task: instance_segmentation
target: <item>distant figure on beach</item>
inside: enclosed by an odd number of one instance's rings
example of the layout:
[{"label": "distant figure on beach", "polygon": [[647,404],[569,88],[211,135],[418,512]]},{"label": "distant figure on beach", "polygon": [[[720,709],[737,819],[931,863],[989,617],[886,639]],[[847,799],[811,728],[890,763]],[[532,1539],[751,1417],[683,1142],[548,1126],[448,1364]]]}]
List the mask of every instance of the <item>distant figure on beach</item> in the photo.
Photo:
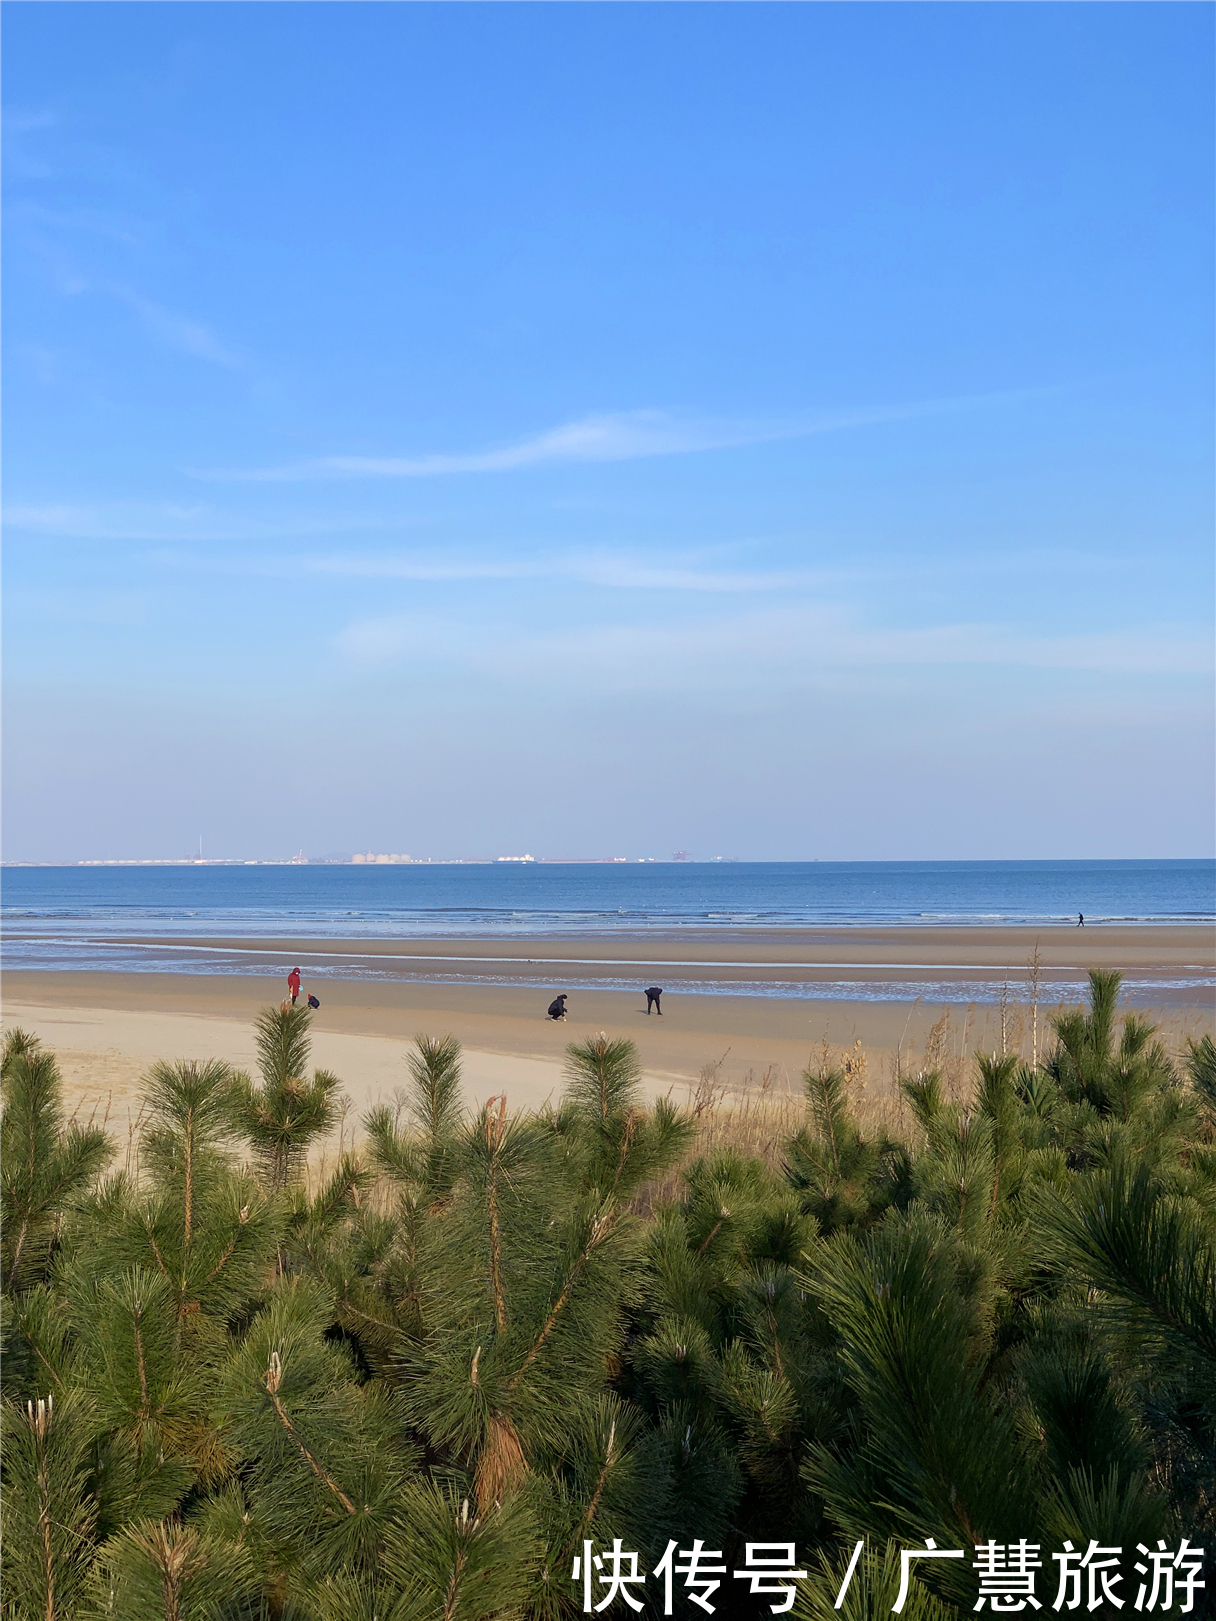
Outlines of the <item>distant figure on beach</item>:
[{"label": "distant figure on beach", "polygon": [[291,995],[291,1003],[293,1007],[296,1003],[301,989],[301,972],[298,966],[293,968],[287,977],[288,984]]},{"label": "distant figure on beach", "polygon": [[649,1017],[653,1005],[655,1012],[661,1016],[661,1009],[660,1000],[662,992],[662,987],[653,986],[646,988],[645,993],[647,1000],[646,1012]]},{"label": "distant figure on beach", "polygon": [[309,993],[307,1000],[307,1006],[314,1010],[319,1009],[320,1005],[319,999],[313,994]]},{"label": "distant figure on beach", "polygon": [[1084,913],[1080,912],[1078,914],[1078,920],[1077,927],[1085,927]]},{"label": "distant figure on beach", "polygon": [[566,1021],[566,1003],[568,998],[567,993],[562,993],[551,1002],[547,1010],[547,1017],[555,1021]]}]

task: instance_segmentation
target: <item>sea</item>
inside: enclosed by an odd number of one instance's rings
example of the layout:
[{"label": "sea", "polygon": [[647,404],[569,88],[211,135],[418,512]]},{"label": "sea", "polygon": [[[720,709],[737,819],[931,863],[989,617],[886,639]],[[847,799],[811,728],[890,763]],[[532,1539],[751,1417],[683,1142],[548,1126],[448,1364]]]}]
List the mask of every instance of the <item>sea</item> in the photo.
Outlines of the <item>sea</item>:
[{"label": "sea", "polygon": [[[365,942],[369,951],[339,966],[319,962],[310,973],[444,981],[451,969],[375,958],[373,942],[434,939],[540,942],[547,938],[683,939],[694,962],[696,941],[751,930],[1011,926],[1026,931],[1028,952],[1034,928],[1075,923],[1080,912],[1089,924],[1201,924],[1216,921],[1216,861],[1188,860],[549,864],[516,862],[389,865],[317,864],[5,867],[0,898],[4,966],[11,969],[243,973],[282,970],[265,943],[277,939]],[[749,988],[752,994],[897,997],[920,988],[818,977],[813,986],[801,975],[786,984],[770,979]],[[1168,981],[1173,991],[1210,996],[1213,976],[1198,963]],[[510,983],[509,966],[471,960],[459,972],[463,982]],[[683,987],[695,995],[746,989],[736,974],[722,983],[699,978]],[[970,974],[952,988],[988,1000],[1002,994],[995,979],[980,987]],[[1158,996],[1167,984],[1156,974],[1144,990]],[[947,962],[940,977],[942,994],[951,992]]]}]

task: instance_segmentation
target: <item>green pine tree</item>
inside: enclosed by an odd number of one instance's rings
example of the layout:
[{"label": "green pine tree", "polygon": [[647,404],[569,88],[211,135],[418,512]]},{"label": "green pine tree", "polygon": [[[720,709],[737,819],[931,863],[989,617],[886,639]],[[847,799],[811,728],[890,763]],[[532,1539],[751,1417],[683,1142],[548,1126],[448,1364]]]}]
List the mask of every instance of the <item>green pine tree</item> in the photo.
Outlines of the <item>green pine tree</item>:
[{"label": "green pine tree", "polygon": [[[461,1105],[460,1052],[452,1037],[416,1039],[399,1105],[372,1112],[365,1147],[344,1155],[315,1191],[300,1186],[303,1158],[332,1117],[333,1077],[307,1078],[307,1014],[263,1015],[261,1087],[217,1064],[159,1064],[148,1074],[136,1171],[103,1179],[107,1142],[65,1121],[55,1060],[22,1034],[9,1039],[3,1076],[2,1621],[432,1621],[570,1621],[583,1610],[573,1559],[620,1536],[650,1571],[668,1544],[701,1538],[737,1569],[746,1541],[794,1541],[802,1567],[796,1617],[887,1615],[899,1583],[899,1546],[1096,1540],[1113,1546],[1216,1539],[1216,1134],[1210,1041],[1192,1042],[1176,1066],[1149,1024],[1120,1014],[1115,976],[1093,975],[1087,1006],[1064,1014],[1042,1065],[981,1055],[968,1093],[929,1071],[903,1083],[909,1134],[863,1128],[841,1075],[824,1063],[807,1070],[807,1118],[775,1163],[724,1149],[690,1159],[695,1125],[667,1103],[646,1104],[633,1046],[602,1037],[568,1048],[566,1091],[554,1109],[513,1116],[501,1095],[470,1116]],[[978,1580],[970,1560],[916,1563],[904,1613],[922,1621],[960,1621],[975,1610]],[[742,1614],[739,1588],[727,1578],[718,1613]],[[238,1166],[236,1141],[254,1145],[260,1178]],[[840,1611],[834,1607],[856,1541],[864,1543]],[[1191,1613],[1216,1614],[1216,1582]],[[645,1614],[660,1613],[652,1575]]]},{"label": "green pine tree", "polygon": [[0,1069],[4,1101],[0,1138],[0,1281],[7,1292],[23,1289],[43,1278],[60,1220],[74,1199],[89,1188],[114,1151],[103,1129],[64,1122],[61,1079],[56,1059],[26,1032],[14,1027],[4,1038]]},{"label": "green pine tree", "polygon": [[79,1615],[93,1560],[96,1502],[89,1490],[89,1472],[95,1423],[88,1395],[73,1389],[57,1399],[52,1395],[20,1405],[6,1398],[0,1405],[3,1469],[0,1497],[0,1544],[3,1550],[3,1581],[0,1585],[0,1614],[8,1621],[66,1621]]},{"label": "green pine tree", "polygon": [[329,1071],[316,1069],[310,1081],[306,1075],[311,1048],[309,1029],[311,1016],[307,1007],[266,1008],[256,1019],[255,1034],[261,1083],[256,1086],[245,1074],[234,1077],[231,1092],[232,1118],[239,1133],[251,1145],[271,1189],[282,1190],[299,1180],[309,1147],[332,1128],[337,1118],[336,1098],[341,1082]]}]

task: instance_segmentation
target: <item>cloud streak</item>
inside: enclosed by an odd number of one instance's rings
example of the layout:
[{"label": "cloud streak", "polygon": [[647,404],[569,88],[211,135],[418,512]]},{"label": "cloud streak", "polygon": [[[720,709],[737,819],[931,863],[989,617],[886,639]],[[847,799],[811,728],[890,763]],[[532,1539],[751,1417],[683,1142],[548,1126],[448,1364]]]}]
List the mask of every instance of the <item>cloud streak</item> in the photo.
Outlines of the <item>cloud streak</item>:
[{"label": "cloud streak", "polygon": [[[642,560],[629,550],[564,550],[512,555],[452,555],[423,550],[412,552],[329,552],[223,556],[165,550],[154,555],[155,562],[169,568],[269,577],[312,575],[337,579],[451,583],[487,581],[557,580],[610,589],[728,594],[805,589],[833,581],[873,576],[873,570],[706,567],[701,556],[687,552],[656,558],[653,549]],[[342,515],[256,521],[229,517],[201,504],[131,502],[93,505],[65,503],[9,506],[2,517],[7,532],[79,540],[181,545],[293,542],[349,531],[402,530],[409,526],[408,519]]]},{"label": "cloud streak", "polygon": [[229,369],[243,369],[245,362],[221,342],[206,324],[178,314],[132,290],[114,287],[113,294],[135,312],[151,335],[172,349]]},{"label": "cloud streak", "polygon": [[325,479],[411,479],[511,471],[547,465],[602,463],[712,451],[801,438],[852,428],[907,420],[980,406],[1026,395],[994,394],[822,415],[790,421],[744,421],[685,417],[650,409],[589,415],[500,447],[470,453],[391,456],[330,455],[281,466],[239,470],[186,469],[192,477],[225,482],[291,482]]},{"label": "cloud streak", "polygon": [[709,593],[713,594],[748,593],[806,589],[855,576],[855,571],[793,569],[708,569],[680,561],[656,566],[653,560],[641,561],[627,553],[592,553],[534,557],[513,562],[433,560],[404,557],[354,557],[347,555],[302,559],[292,566],[317,574],[345,577],[444,582],[491,580],[558,579],[613,589]]},{"label": "cloud streak", "polygon": [[651,555],[644,561],[628,553],[536,555],[512,560],[391,555],[242,556],[217,558],[188,553],[165,551],[154,554],[153,560],[164,567],[227,575],[298,579],[304,575],[341,580],[397,581],[426,584],[533,581],[560,582],[612,590],[726,595],[788,592],[881,577],[884,571],[873,569],[752,569],[706,568],[682,558],[658,566]]},{"label": "cloud streak", "polygon": [[201,545],[210,544],[295,542],[352,533],[400,533],[414,526],[409,516],[347,513],[285,515],[268,519],[218,511],[204,503],[133,501],[87,503],[57,502],[41,504],[15,504],[4,509],[3,521],[6,531],[72,540]]},{"label": "cloud streak", "polygon": [[1010,668],[1104,673],[1109,675],[1208,676],[1212,667],[1211,641],[1180,625],[1143,626],[1116,633],[1038,634],[1000,623],[958,623],[910,628],[865,625],[853,611],[837,605],[806,604],[799,607],[760,609],[682,624],[588,626],[576,635],[505,634],[499,626],[413,613],[376,616],[351,623],[334,638],[337,651],[355,665],[386,666],[423,658],[506,678],[615,690],[765,689],[774,682],[796,684],[809,678],[904,668]]}]

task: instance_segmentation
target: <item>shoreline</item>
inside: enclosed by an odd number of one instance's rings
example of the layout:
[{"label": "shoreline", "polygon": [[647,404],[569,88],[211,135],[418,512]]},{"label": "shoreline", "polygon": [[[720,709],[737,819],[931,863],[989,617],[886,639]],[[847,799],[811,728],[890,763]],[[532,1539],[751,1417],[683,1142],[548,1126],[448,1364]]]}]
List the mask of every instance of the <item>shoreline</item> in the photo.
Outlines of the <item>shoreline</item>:
[{"label": "shoreline", "polygon": [[[6,967],[3,988],[3,1025],[26,1024],[59,1053],[72,1107],[108,1111],[117,1124],[134,1118],[143,1073],[157,1058],[223,1058],[245,1069],[254,1065],[253,1022],[258,1010],[283,999],[287,970],[297,961],[322,1004],[313,1021],[313,1061],[341,1075],[353,1112],[349,1130],[375,1102],[390,1101],[406,1078],[405,1059],[415,1033],[454,1034],[464,1049],[464,1096],[470,1108],[506,1088],[513,1107],[536,1108],[560,1093],[565,1047],[602,1031],[637,1042],[647,1095],[684,1095],[707,1072],[734,1094],[762,1088],[797,1091],[807,1062],[859,1054],[872,1098],[889,1095],[896,1070],[923,1063],[933,1051],[960,1083],[978,1050],[1000,1050],[1002,1022],[1008,1047],[1030,1057],[1034,1024],[1029,958],[1039,948],[1038,1050],[1048,1041],[1052,1013],[1082,1000],[1088,967],[1119,969],[1129,977],[1127,1004],[1157,1023],[1171,1051],[1216,1027],[1216,931],[1196,924],[1046,929],[930,927],[678,930],[636,937],[578,932],[532,937],[319,938],[304,931],[247,937],[190,935],[176,941],[134,933],[105,942],[105,958],[140,947],[138,968]],[[666,986],[662,1016],[647,1016],[641,988],[652,981]],[[547,1022],[544,1009],[558,990],[570,995],[568,1022]]]},{"label": "shoreline", "polygon": [[66,950],[178,952],[238,957],[291,955],[331,961],[468,962],[556,965],[814,968],[833,967],[988,969],[1016,970],[1037,947],[1044,966],[1083,973],[1090,967],[1165,968],[1197,966],[1216,971],[1216,924],[1136,923],[1032,927],[1024,925],[833,925],[808,929],[757,925],[618,933],[611,930],[504,934],[484,931],[450,935],[418,933],[405,936],[315,934],[304,929],[254,934],[50,934],[9,926],[2,932],[6,946],[52,944]]},{"label": "shoreline", "polygon": [[[303,927],[273,931],[152,933],[131,929],[118,934],[74,929],[74,938],[100,944],[182,945],[199,948],[260,949],[307,945],[345,952],[408,953],[424,946],[428,955],[466,955],[471,949],[497,956],[519,951],[531,941],[554,949],[582,947],[601,957],[608,950],[622,948],[632,960],[660,960],[692,941],[709,953],[729,947],[764,952],[784,944],[812,958],[832,945],[860,955],[884,946],[922,956],[927,942],[943,950],[949,942],[968,941],[972,949],[1000,957],[1016,945],[1020,953],[1032,936],[1050,947],[1092,945],[1171,954],[1179,950],[1201,951],[1210,958],[1216,950],[1216,919],[1169,921],[1149,919],[1087,920],[1083,927],[1075,923],[971,922],[784,924],[722,922],[685,924],[598,926],[533,929],[472,927],[455,932],[415,930],[401,934],[312,932]],[[4,926],[4,939],[36,940],[49,937],[45,927],[32,929],[11,918]],[[648,949],[658,953],[653,959],[644,957]]]},{"label": "shoreline", "polygon": [[[706,1071],[733,1093],[764,1087],[796,1092],[806,1063],[860,1053],[872,1098],[889,1094],[896,1069],[922,1063],[933,1050],[957,1078],[969,1071],[975,1052],[1000,1050],[1002,1018],[1008,1047],[1030,1057],[1033,1011],[1027,959],[1037,939],[1040,953],[1039,1051],[1049,1038],[1051,1014],[1081,1001],[1089,966],[1124,970],[1137,988],[1129,1003],[1156,1022],[1171,1051],[1216,1028],[1216,935],[1206,927],[1088,928],[1058,929],[1027,936],[1002,929],[849,930],[722,931],[688,951],[688,935],[638,940],[570,935],[533,941],[524,953],[517,939],[328,940],[302,934],[242,941],[226,972],[210,953],[179,971],[9,968],[4,974],[3,1025],[25,1024],[59,1052],[72,1107],[108,1110],[116,1122],[133,1117],[142,1076],[155,1059],[222,1057],[243,1068],[253,1064],[252,1023],[259,1009],[282,1000],[287,970],[298,959],[321,1004],[313,1022],[313,1061],[341,1075],[356,1120],[377,1101],[390,1101],[405,1079],[405,1058],[415,1033],[454,1034],[465,1049],[465,1100],[471,1108],[505,1087],[514,1107],[536,1108],[560,1092],[565,1046],[603,1031],[637,1041],[648,1095],[684,1095]],[[651,979],[666,986],[661,1017],[647,1016],[641,988]],[[546,1021],[548,999],[562,989],[571,995],[567,1023]],[[205,942],[222,956],[238,943],[230,936]],[[371,949],[385,973],[358,972]],[[486,967],[502,971],[496,981],[477,978]],[[1004,1008],[997,992],[1008,975]]]},{"label": "shoreline", "polygon": [[294,962],[323,982],[466,989],[470,994],[512,987],[550,995],[561,989],[627,993],[650,979],[666,984],[671,994],[702,998],[741,997],[778,1001],[905,1003],[923,997],[936,1001],[991,1004],[1023,998],[1036,954],[1041,993],[1056,1001],[1081,995],[1090,967],[1122,971],[1129,999],[1142,1009],[1208,1007],[1216,997],[1216,930],[1205,926],[1157,924],[1035,930],[983,927],[764,929],[757,927],[626,935],[570,932],[537,936],[332,937],[301,931],[277,934],[152,936],[132,933],[105,938],[51,937],[9,931],[5,936],[7,976],[105,976],[255,981],[281,980]]}]

